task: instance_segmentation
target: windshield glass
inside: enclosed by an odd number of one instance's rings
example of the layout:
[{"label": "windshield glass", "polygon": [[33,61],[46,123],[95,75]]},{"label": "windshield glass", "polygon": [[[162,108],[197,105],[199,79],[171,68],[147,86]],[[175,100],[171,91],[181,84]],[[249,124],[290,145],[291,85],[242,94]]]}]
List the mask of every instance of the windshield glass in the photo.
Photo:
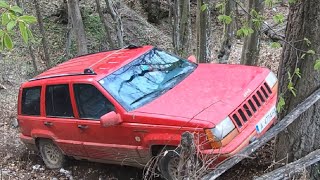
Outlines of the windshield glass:
[{"label": "windshield glass", "polygon": [[152,101],[171,89],[180,82],[194,70],[197,66],[197,65],[187,60],[182,59],[173,55],[169,54],[165,51],[154,48],[111,74],[100,80],[99,82],[121,105],[128,111],[136,109]]}]

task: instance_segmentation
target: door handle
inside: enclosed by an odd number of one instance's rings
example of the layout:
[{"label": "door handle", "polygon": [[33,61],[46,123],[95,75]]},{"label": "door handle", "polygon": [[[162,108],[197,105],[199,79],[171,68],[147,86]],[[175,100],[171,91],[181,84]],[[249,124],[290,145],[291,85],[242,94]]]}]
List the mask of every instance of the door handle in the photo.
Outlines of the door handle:
[{"label": "door handle", "polygon": [[78,125],[78,128],[81,129],[87,129],[89,127],[86,125]]},{"label": "door handle", "polygon": [[44,124],[45,126],[49,127],[53,125],[53,124],[54,123],[45,121]]}]

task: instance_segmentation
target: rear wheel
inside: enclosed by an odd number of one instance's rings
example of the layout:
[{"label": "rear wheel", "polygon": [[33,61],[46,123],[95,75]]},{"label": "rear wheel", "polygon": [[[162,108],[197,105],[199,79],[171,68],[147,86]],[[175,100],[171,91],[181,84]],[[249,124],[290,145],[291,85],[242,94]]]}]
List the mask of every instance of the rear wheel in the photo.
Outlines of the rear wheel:
[{"label": "rear wheel", "polygon": [[47,168],[52,169],[57,169],[62,168],[63,165],[65,161],[65,157],[61,150],[50,140],[44,139],[43,139],[39,141],[39,148],[41,156]]}]

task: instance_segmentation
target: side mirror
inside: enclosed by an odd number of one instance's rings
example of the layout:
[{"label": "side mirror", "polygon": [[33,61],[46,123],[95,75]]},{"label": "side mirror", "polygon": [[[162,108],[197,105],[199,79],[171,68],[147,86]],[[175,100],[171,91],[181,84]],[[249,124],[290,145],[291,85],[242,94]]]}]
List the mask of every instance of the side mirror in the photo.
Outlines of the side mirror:
[{"label": "side mirror", "polygon": [[196,57],[193,55],[192,55],[188,57],[188,60],[192,62],[197,63]]},{"label": "side mirror", "polygon": [[114,111],[112,111],[102,116],[100,120],[100,123],[102,127],[108,127],[118,125],[122,123],[122,120],[119,114],[118,114]]}]

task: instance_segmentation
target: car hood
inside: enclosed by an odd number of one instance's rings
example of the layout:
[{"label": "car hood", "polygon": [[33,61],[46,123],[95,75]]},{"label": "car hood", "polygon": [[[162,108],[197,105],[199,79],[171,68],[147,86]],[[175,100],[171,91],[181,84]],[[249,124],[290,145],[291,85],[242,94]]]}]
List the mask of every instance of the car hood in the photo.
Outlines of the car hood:
[{"label": "car hood", "polygon": [[265,68],[237,65],[207,64],[199,64],[195,71],[173,88],[153,101],[133,111],[139,113],[144,113],[162,115],[174,117],[180,117],[188,119],[195,119],[209,121],[215,124],[219,121],[225,118],[249,96],[264,80],[270,71]]}]

